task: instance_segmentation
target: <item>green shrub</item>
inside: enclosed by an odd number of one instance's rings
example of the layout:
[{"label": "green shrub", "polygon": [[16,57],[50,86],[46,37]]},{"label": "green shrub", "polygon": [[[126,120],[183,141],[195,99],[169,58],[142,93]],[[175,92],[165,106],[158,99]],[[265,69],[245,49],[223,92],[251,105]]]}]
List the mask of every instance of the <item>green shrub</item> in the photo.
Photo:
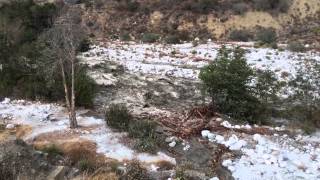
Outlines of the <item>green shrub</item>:
[{"label": "green shrub", "polygon": [[129,126],[129,124],[132,119],[132,117],[126,106],[117,104],[112,104],[114,105],[110,105],[110,107],[106,110],[105,117],[107,125],[111,127],[112,128],[122,131],[127,130]]},{"label": "green shrub", "polygon": [[292,41],[291,43],[290,41],[287,47],[288,50],[295,52],[305,52],[306,50],[305,46],[301,43],[297,41]]},{"label": "green shrub", "polygon": [[288,108],[287,106],[288,112],[286,118],[299,121],[308,125],[311,125],[315,127],[320,127],[320,117],[319,119],[320,111],[320,99],[318,95],[320,88],[320,64],[315,60],[308,60],[306,64],[305,63],[306,68],[302,68],[298,69],[296,75],[289,83],[290,87],[292,87],[294,91],[293,92],[289,99]]},{"label": "green shrub", "polygon": [[[234,49],[227,49],[226,47],[222,47],[219,51],[217,58],[210,64],[202,69],[201,70],[199,77],[202,81],[205,89],[211,98],[213,104],[217,110],[239,120],[245,120],[255,124],[257,120],[264,121],[259,119],[265,110],[266,106],[260,98],[265,98],[269,95],[266,91],[272,88],[266,78],[258,78],[258,82],[262,82],[255,88],[250,85],[255,76],[253,69],[247,64],[247,60],[245,59],[244,50],[238,47]],[[274,83],[270,79],[270,83]],[[260,93],[260,97],[256,95]]]},{"label": "green shrub", "polygon": [[138,10],[140,5],[139,2],[135,1],[129,1],[127,5],[127,9],[132,12],[134,12]]},{"label": "green shrub", "polygon": [[155,153],[158,147],[157,137],[155,131],[156,127],[156,123],[150,121],[140,120],[135,120],[137,121],[132,121],[129,126],[128,132],[129,136],[137,139],[137,141],[135,144],[135,149],[136,149],[143,152]]},{"label": "green shrub", "polygon": [[267,44],[272,45],[270,44],[276,43],[277,39],[277,35],[274,29],[270,28],[263,28],[259,30],[258,31],[256,35],[256,38],[259,42],[263,44]]},{"label": "green shrub", "polygon": [[249,31],[245,30],[234,30],[230,33],[229,38],[230,40],[237,41],[241,41],[246,42],[253,39],[253,36]]},{"label": "green shrub", "polygon": [[189,1],[183,8],[183,9],[198,13],[208,13],[213,10],[218,8],[218,1],[216,0],[200,0],[196,1]]},{"label": "green shrub", "polygon": [[5,124],[0,124],[0,132],[4,131],[6,128]]},{"label": "green shrub", "polygon": [[124,10],[126,11],[135,12],[139,9],[140,5],[140,3],[138,1],[134,0],[123,0],[125,1],[120,1],[118,5],[118,10],[124,11]]},{"label": "green shrub", "polygon": [[131,39],[130,34],[128,33],[124,33],[120,34],[120,40],[123,41],[130,41]]},{"label": "green shrub", "polygon": [[320,35],[320,27],[316,27],[312,29],[312,32],[316,35]]},{"label": "green shrub", "polygon": [[147,138],[142,138],[138,139],[134,146],[134,148],[141,152],[144,152],[153,153],[153,154],[157,152],[158,148],[158,147],[157,143],[155,139],[151,137],[145,137]]},{"label": "green shrub", "polygon": [[291,4],[290,5],[290,0],[278,0],[277,8],[279,11],[285,13],[283,12],[287,12]]},{"label": "green shrub", "polygon": [[48,153],[49,156],[54,157],[59,155],[63,155],[63,154],[62,150],[57,147],[57,146],[53,144],[49,146],[44,148],[45,149],[42,149],[43,152]]},{"label": "green shrub", "polygon": [[272,10],[278,12],[287,12],[290,6],[290,0],[254,0],[254,5],[257,10],[266,11]]},{"label": "green shrub", "polygon": [[95,169],[94,164],[86,159],[84,159],[80,160],[77,164],[77,168],[78,167],[80,171],[93,171]]},{"label": "green shrub", "polygon": [[156,42],[159,38],[159,35],[151,33],[145,33],[144,35],[143,33],[142,40],[141,38],[142,42],[147,43],[152,43]]},{"label": "green shrub", "polygon": [[78,68],[75,78],[75,87],[76,95],[75,93],[76,99],[76,104],[77,106],[92,107],[93,105],[93,101],[95,93],[95,84],[94,80],[87,75],[86,70],[85,68],[80,68],[82,67]]},{"label": "green shrub", "polygon": [[165,40],[166,43],[169,44],[180,44],[181,43],[180,39],[178,35],[169,35]]},{"label": "green shrub", "polygon": [[80,44],[78,48],[78,52],[86,52],[90,50],[90,47],[91,43],[89,39],[86,38],[84,39],[80,42]]},{"label": "green shrub", "polygon": [[237,14],[241,15],[247,12],[248,10],[248,5],[245,3],[243,2],[239,2],[232,5],[232,7],[233,11]]},{"label": "green shrub", "polygon": [[259,112],[257,123],[261,124],[262,123],[266,122],[270,117],[272,117],[275,110],[274,105],[279,99],[277,94],[278,94],[283,85],[279,82],[274,72],[270,70],[258,70],[255,72],[255,76],[256,82],[253,90],[255,95],[259,100],[260,102],[260,106],[256,107]]},{"label": "green shrub", "polygon": [[137,138],[154,137],[155,132],[154,131],[156,127],[156,124],[154,122],[142,120],[135,120],[137,121],[132,121],[129,126],[128,132],[131,137]]}]

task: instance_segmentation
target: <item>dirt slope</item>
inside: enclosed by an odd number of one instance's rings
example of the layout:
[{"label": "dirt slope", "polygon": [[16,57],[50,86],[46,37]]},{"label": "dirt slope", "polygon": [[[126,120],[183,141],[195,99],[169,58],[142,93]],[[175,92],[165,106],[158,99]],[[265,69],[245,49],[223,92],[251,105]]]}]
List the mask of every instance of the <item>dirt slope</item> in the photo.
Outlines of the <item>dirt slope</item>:
[{"label": "dirt slope", "polygon": [[127,7],[120,6],[115,0],[104,1],[102,0],[98,3],[86,5],[84,4],[78,5],[82,10],[83,23],[91,33],[96,37],[102,38],[114,36],[121,36],[121,34],[128,34],[135,38],[140,38],[142,33],[150,32],[160,34],[164,36],[171,34],[185,34],[190,38],[199,37],[205,38],[226,39],[229,32],[235,29],[246,29],[253,32],[258,27],[271,27],[277,30],[280,38],[285,39],[294,35],[307,35],[311,37],[316,37],[320,21],[320,1],[316,0],[293,0],[288,9],[285,13],[269,11],[255,11],[248,2],[247,6],[250,8],[241,15],[236,15],[233,11],[231,2],[223,4],[216,10],[211,10],[205,13],[191,10],[186,10],[183,3],[174,3],[171,1],[158,1],[140,0],[138,9],[131,9],[135,7]]}]

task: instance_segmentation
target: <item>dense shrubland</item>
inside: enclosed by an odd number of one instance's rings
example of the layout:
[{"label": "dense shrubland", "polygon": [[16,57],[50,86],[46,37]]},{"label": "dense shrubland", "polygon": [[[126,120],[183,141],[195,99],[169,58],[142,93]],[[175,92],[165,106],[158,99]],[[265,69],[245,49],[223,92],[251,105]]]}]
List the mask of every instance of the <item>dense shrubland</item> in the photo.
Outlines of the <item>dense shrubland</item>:
[{"label": "dense shrubland", "polygon": [[[12,96],[20,98],[52,100],[52,101],[64,99],[64,91],[62,85],[62,81],[59,67],[53,64],[52,59],[48,58],[48,54],[44,53],[48,48],[47,39],[43,38],[46,31],[52,28],[55,20],[59,14],[61,6],[47,3],[42,5],[36,4],[31,0],[25,1],[12,1],[11,3],[5,4],[0,8],[0,23],[2,24],[0,28],[0,44],[1,48],[0,53],[0,97],[8,96]],[[84,67],[77,65],[77,75],[76,79],[77,85],[77,105],[91,106],[94,90],[94,85],[92,80],[86,75]],[[89,47],[89,42],[86,38],[78,47],[78,52],[86,51]]]}]

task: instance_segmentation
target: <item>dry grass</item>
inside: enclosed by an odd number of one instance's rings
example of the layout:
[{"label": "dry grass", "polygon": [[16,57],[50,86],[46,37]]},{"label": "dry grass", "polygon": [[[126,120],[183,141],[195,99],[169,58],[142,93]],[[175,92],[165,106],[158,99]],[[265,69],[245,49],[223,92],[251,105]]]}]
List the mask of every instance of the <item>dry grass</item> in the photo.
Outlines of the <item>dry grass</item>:
[{"label": "dry grass", "polygon": [[96,152],[92,150],[91,144],[89,142],[88,146],[84,145],[88,143],[83,143],[85,144],[78,144],[80,145],[75,144],[71,145],[69,144],[63,148],[63,151],[68,159],[69,159],[70,163],[74,165],[79,162],[83,160],[84,160],[90,163],[91,164],[96,164],[97,158]]},{"label": "dry grass", "polygon": [[22,138],[27,135],[31,134],[32,130],[32,127],[28,125],[20,125],[22,126],[18,126],[16,129],[16,134],[17,138]]},{"label": "dry grass", "polygon": [[115,173],[111,172],[105,172],[107,173],[103,173],[97,174],[93,176],[88,178],[88,180],[118,180],[119,178]]},{"label": "dry grass", "polygon": [[0,132],[0,143],[5,142],[8,138],[10,136],[10,132],[6,130],[2,131],[4,132]]}]

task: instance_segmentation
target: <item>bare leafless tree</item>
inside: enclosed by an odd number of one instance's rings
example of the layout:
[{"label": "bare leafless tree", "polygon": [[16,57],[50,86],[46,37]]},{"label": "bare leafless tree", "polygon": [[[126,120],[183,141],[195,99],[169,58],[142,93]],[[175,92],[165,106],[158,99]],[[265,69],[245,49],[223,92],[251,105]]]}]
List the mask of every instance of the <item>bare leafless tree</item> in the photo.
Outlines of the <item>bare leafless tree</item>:
[{"label": "bare leafless tree", "polygon": [[54,59],[52,63],[57,63],[60,70],[64,89],[65,93],[65,98],[66,104],[69,114],[70,128],[75,128],[78,126],[76,118],[75,97],[75,71],[77,50],[81,42],[85,37],[84,33],[81,29],[80,25],[74,21],[76,13],[75,10],[69,7],[65,7],[62,11],[60,15],[56,20],[54,26],[45,33],[43,37],[48,47],[46,52],[44,53],[48,58]]}]

